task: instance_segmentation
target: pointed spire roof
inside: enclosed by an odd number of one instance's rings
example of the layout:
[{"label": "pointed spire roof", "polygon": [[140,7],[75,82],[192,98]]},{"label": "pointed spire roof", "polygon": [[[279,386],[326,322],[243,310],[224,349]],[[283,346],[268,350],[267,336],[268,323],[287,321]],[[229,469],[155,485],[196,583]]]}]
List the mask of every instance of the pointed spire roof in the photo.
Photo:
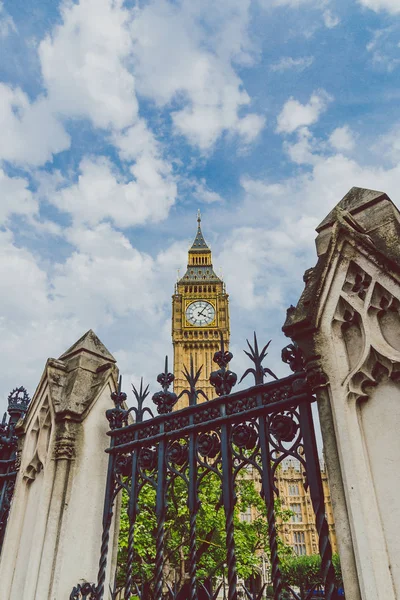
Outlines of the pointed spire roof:
[{"label": "pointed spire roof", "polygon": [[117,361],[107,349],[91,328],[74,344],[60,356],[60,360],[63,360],[79,353],[85,351],[115,363]]},{"label": "pointed spire roof", "polygon": [[364,209],[371,204],[375,203],[379,199],[384,198],[388,198],[384,192],[380,191],[356,187],[352,187],[331,212],[323,220],[316,229],[317,233],[326,227],[330,225],[335,221],[336,209],[339,208],[348,212],[353,215]]},{"label": "pointed spire roof", "polygon": [[189,251],[210,251],[210,249],[207,244],[202,233],[201,228],[201,214],[199,209],[198,211],[197,218],[198,226],[196,236],[192,245]]}]

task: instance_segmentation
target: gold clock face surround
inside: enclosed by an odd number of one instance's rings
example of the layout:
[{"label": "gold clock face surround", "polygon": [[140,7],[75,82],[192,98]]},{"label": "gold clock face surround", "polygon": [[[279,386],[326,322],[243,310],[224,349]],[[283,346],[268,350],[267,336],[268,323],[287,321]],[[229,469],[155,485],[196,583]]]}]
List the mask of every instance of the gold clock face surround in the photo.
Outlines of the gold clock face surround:
[{"label": "gold clock face surround", "polygon": [[205,300],[197,300],[190,303],[186,308],[185,315],[187,320],[191,325],[201,327],[207,326],[211,324],[215,319],[215,307],[209,302]]}]

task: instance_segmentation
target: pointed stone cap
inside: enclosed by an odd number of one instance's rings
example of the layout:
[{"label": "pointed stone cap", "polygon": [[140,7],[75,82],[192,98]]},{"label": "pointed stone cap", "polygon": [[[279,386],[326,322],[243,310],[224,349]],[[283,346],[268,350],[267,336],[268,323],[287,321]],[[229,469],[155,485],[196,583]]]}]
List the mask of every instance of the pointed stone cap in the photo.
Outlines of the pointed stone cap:
[{"label": "pointed stone cap", "polygon": [[104,359],[107,361],[116,363],[116,360],[113,356],[107,349],[91,328],[74,344],[60,356],[60,360],[64,360],[69,358],[82,352],[82,351]]},{"label": "pointed stone cap", "polygon": [[316,240],[317,252],[320,256],[327,251],[332,235],[334,225],[339,221],[345,221],[356,230],[374,238],[375,245],[385,253],[397,253],[399,228],[400,224],[400,214],[397,208],[385,192],[357,187],[353,187],[332,210],[317,228],[318,236]]},{"label": "pointed stone cap", "polygon": [[323,229],[334,223],[336,219],[336,212],[338,208],[347,211],[352,215],[354,215],[361,211],[366,209],[371,205],[385,199],[389,200],[389,199],[385,192],[368,189],[356,187],[352,187],[349,191],[329,214],[327,215],[316,229],[317,233]]},{"label": "pointed stone cap", "polygon": [[322,300],[322,291],[326,281],[330,281],[328,275],[332,262],[332,257],[335,251],[342,252],[341,240],[347,240],[353,247],[353,252],[362,251],[373,260],[378,262],[387,273],[392,273],[394,277],[400,278],[400,212],[385,192],[353,187],[326,217],[317,228],[318,234],[316,241],[318,260],[315,267],[307,270],[304,277],[305,287],[296,307],[291,306],[288,310],[283,330],[286,335],[296,340],[301,331],[306,333],[315,327],[319,317]]}]

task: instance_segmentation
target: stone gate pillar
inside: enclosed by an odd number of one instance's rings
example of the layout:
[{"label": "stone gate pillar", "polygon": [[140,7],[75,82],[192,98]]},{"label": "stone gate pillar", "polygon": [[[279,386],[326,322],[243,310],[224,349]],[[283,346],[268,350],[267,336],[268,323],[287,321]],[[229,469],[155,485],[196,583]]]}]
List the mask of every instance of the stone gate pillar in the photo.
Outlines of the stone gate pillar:
[{"label": "stone gate pillar", "polygon": [[[49,359],[22,426],[23,443],[20,469],[17,480],[0,561],[0,596],[2,600],[68,600],[73,587],[80,581],[96,581],[101,541],[102,515],[108,458],[105,451],[109,444],[105,412],[111,405],[110,394],[117,389],[118,372],[115,360],[91,329],[57,360]],[[111,568],[110,564],[106,582],[108,587]],[[111,532],[111,540],[116,539],[115,533]]]},{"label": "stone gate pillar", "polygon": [[353,187],[336,207],[320,224],[316,242],[318,258],[316,266],[305,273],[305,288],[297,306],[289,308],[284,330],[303,350],[309,381],[314,388],[317,398],[346,594],[348,600],[400,600],[400,281],[400,213],[385,193]]}]

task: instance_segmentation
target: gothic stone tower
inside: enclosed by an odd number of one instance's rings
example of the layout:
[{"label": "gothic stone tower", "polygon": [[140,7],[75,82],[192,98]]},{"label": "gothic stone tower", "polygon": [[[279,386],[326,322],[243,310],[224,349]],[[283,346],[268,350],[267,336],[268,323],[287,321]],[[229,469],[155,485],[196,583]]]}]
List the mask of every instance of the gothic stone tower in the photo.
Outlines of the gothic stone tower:
[{"label": "gothic stone tower", "polygon": [[[195,239],[188,253],[188,262],[186,274],[177,282],[172,304],[172,335],[174,350],[174,371],[175,377],[174,390],[177,395],[188,386],[182,372],[185,364],[189,370],[191,357],[196,370],[203,365],[197,387],[203,390],[209,399],[215,396],[214,388],[210,385],[209,380],[210,373],[219,368],[213,361],[214,354],[220,347],[220,332],[222,333],[226,349],[229,345],[229,315],[228,298],[223,281],[216,275],[213,269],[211,251],[204,239],[201,229],[201,216],[198,212],[198,227]],[[178,402],[175,408],[180,409],[189,403],[185,394]]]}]

